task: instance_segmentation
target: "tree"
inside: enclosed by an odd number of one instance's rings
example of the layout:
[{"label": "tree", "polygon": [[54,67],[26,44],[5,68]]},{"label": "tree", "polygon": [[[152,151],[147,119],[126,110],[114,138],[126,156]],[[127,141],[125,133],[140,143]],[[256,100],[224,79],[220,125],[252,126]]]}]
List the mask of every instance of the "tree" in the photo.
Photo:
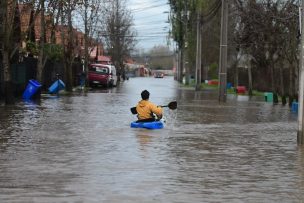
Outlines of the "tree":
[{"label": "tree", "polygon": [[46,32],[45,13],[45,0],[39,0],[40,10],[40,34],[39,47],[39,51],[37,69],[37,74],[36,79],[42,83],[43,81],[42,76],[44,68],[46,61],[46,57],[44,52],[45,46],[45,36]]},{"label": "tree", "polygon": [[[188,48],[189,44],[191,47],[191,44],[189,43],[191,38],[189,34],[189,28],[191,28],[191,25],[189,21],[188,16],[189,12],[188,7],[189,2],[188,1],[178,0],[170,0],[169,2],[171,10],[171,15],[170,20],[172,28],[172,35],[171,33],[173,40],[177,43],[179,51],[179,66],[178,74],[179,72],[178,79],[181,83],[182,82],[182,78],[183,70],[185,70],[185,74],[186,84],[189,84],[190,72],[189,68],[192,67],[188,65],[186,66],[187,57],[188,53],[191,53]],[[191,17],[191,12],[190,15]]]},{"label": "tree", "polygon": [[149,62],[150,64],[150,68],[153,69],[172,69],[173,65],[173,54],[169,47],[160,45],[159,46],[155,46],[150,50],[148,54],[150,58]]},{"label": "tree", "polygon": [[105,20],[105,27],[104,38],[107,49],[112,61],[117,68],[118,72],[118,76],[125,77],[124,62],[130,55],[136,43],[135,38],[136,33],[132,30],[131,26],[133,25],[133,18],[131,15],[130,11],[126,9],[126,2],[123,0],[122,1],[118,0],[114,0],[111,5],[108,9],[106,13]]},{"label": "tree", "polygon": [[[171,14],[172,36],[173,40],[177,42],[178,47],[180,55],[180,61],[179,66],[186,70],[185,74],[186,78],[186,84],[190,83],[189,82],[190,73],[194,73],[195,61],[204,58],[204,65],[215,63],[214,58],[218,59],[218,44],[215,43],[219,40],[217,35],[219,28],[219,23],[216,21],[214,21],[214,17],[216,17],[221,4],[219,0],[195,0],[191,1],[175,0],[170,0],[169,2],[171,9]],[[202,29],[202,26],[205,26],[202,35],[204,37],[199,45],[197,43],[198,38],[197,33],[201,33],[196,29]],[[201,56],[196,56],[196,52],[201,50],[198,48],[201,47],[202,51]],[[198,27],[197,25],[197,21],[200,21]],[[184,65],[186,64],[185,60],[187,60],[187,66]],[[210,59],[207,57],[209,56],[213,57]],[[181,82],[180,78],[177,79]],[[183,70],[179,70],[180,73]],[[216,64],[218,61],[216,59]]]},{"label": "tree", "polygon": [[[65,76],[66,86],[66,91],[70,92],[72,91],[73,83],[72,67],[77,53],[75,52],[74,48],[76,44],[74,36],[74,30],[72,20],[73,12],[74,12],[78,2],[78,0],[60,0],[59,3],[59,7],[61,7],[60,12],[62,28],[61,31],[61,40],[63,44],[63,59]],[[67,34],[67,40],[66,37],[66,32]]]},{"label": "tree", "polygon": [[[262,0],[264,1],[250,1],[245,3],[242,1],[235,1],[235,4],[238,11],[239,21],[236,32],[236,42],[242,50],[243,52],[252,56],[256,70],[264,75],[268,75],[269,79],[263,81],[259,80],[258,82],[267,84],[275,95],[278,93],[284,96],[285,94],[285,86],[282,66],[284,66],[288,60],[290,70],[289,95],[294,95],[294,82],[294,67],[296,66],[298,59],[296,59],[298,50],[297,45],[298,44],[297,33],[298,28],[297,24],[298,15],[296,1],[293,0],[285,1]],[[281,68],[277,68],[278,65]]]},{"label": "tree", "polygon": [[88,39],[92,39],[95,37],[99,37],[98,34],[101,30],[102,27],[99,26],[99,22],[101,21],[102,14],[104,13],[102,9],[103,8],[102,3],[103,5],[103,1],[99,0],[81,0],[77,3],[79,3],[79,13],[81,16],[83,21],[84,27],[84,69],[86,76],[86,81],[88,81],[88,72],[89,56],[89,52],[93,49],[88,48],[93,45],[91,40]]},{"label": "tree", "polygon": [[297,13],[298,9],[297,2],[293,0],[291,0],[286,2],[286,6],[284,8],[285,18],[289,20],[283,21],[286,33],[285,35],[285,39],[282,46],[283,47],[282,54],[282,55],[287,62],[287,64],[289,72],[289,82],[288,86],[289,86],[288,92],[287,94],[289,98],[289,105],[291,106],[293,100],[297,100],[297,81],[299,62],[299,30],[300,30],[298,21],[298,17]]},{"label": "tree", "polygon": [[[16,0],[11,0],[7,1],[1,1],[0,7],[2,23],[2,28],[0,31],[0,39],[2,39],[1,50],[3,66],[4,89],[5,103],[8,104],[14,104],[15,101],[13,91],[12,71],[11,68],[11,60],[15,55],[18,51],[19,43],[18,34],[16,34],[17,28],[21,29],[20,28],[17,18],[19,17],[18,12],[18,4]],[[19,34],[20,37],[20,31]]]},{"label": "tree", "polygon": [[[55,26],[58,24],[58,16],[59,12],[62,8],[58,6],[60,5],[54,0],[31,0],[26,4],[31,10],[30,19],[28,29],[25,34],[27,34],[26,41],[27,39],[26,50],[33,55],[37,56],[38,60],[37,67],[36,78],[42,85],[44,82],[43,74],[44,72],[44,68],[46,63],[48,59],[57,60],[62,56],[60,45],[56,45],[55,36]],[[38,33],[39,39],[36,43],[35,28],[36,26],[39,26],[39,35]],[[46,40],[47,36],[47,33],[51,33],[51,40],[47,42]],[[54,14],[57,9],[56,20],[53,20]],[[56,21],[56,25],[55,25],[54,21]]]}]

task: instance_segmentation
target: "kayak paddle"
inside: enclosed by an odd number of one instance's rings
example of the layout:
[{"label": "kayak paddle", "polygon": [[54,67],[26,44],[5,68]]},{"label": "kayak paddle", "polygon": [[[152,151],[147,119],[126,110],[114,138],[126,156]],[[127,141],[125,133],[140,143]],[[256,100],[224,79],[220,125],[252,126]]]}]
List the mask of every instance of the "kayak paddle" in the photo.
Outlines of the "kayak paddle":
[{"label": "kayak paddle", "polygon": [[[161,107],[168,107],[169,109],[174,110],[177,108],[177,102],[175,101],[170,102],[168,105],[160,106]],[[137,114],[137,112],[136,107],[133,107],[129,110],[131,110],[132,114]]]}]

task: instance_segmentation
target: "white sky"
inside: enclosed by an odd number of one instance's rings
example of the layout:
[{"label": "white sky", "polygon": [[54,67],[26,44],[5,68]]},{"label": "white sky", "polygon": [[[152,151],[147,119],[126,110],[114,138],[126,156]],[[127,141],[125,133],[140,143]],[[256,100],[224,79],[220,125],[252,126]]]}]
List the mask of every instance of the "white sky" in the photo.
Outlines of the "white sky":
[{"label": "white sky", "polygon": [[[168,45],[168,33],[170,29],[170,24],[168,23],[168,19],[170,8],[168,0],[126,0],[127,8],[130,10],[134,20],[134,28],[137,33],[136,41],[137,40],[136,48],[141,52],[144,51],[148,51],[155,46],[160,45],[164,46]],[[81,17],[76,15],[74,21],[74,25],[78,30],[83,30],[83,25]],[[169,46],[173,51],[173,43],[171,38]]]},{"label": "white sky", "polygon": [[170,9],[168,2],[168,0],[128,0],[127,5],[133,16],[134,20],[134,28],[137,32],[137,39],[138,41],[137,48],[142,48],[147,51],[157,45],[167,45],[168,32],[170,28],[170,24],[165,21],[168,21],[168,13]]}]

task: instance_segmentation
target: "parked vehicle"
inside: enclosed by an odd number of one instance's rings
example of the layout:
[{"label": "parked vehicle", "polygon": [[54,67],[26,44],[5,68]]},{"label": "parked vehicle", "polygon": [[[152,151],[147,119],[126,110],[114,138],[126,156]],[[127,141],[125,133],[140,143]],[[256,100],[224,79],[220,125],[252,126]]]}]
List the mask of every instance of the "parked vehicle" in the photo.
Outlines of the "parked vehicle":
[{"label": "parked vehicle", "polygon": [[88,79],[89,81],[90,86],[94,86],[101,85],[106,87],[110,87],[118,85],[117,84],[117,77],[116,70],[115,66],[111,65],[99,64],[91,64],[89,67]]},{"label": "parked vehicle", "polygon": [[155,78],[163,78],[164,77],[164,73],[157,71],[159,72],[155,72],[154,75]]}]

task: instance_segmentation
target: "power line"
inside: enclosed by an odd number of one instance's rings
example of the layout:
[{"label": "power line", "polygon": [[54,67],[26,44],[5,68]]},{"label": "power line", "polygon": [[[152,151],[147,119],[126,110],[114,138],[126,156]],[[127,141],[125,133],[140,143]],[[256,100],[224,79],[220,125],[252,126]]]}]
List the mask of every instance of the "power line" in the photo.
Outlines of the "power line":
[{"label": "power line", "polygon": [[168,32],[170,31],[169,27],[168,29],[164,28],[159,28],[161,29],[155,28],[149,28],[147,29],[141,29],[136,32],[141,33],[145,33],[149,32],[149,33],[153,31],[157,30],[161,31],[169,33]]},{"label": "power line", "polygon": [[211,21],[213,17],[217,14],[222,4],[221,0],[217,0],[211,7],[208,12],[207,14],[203,15],[203,22],[206,23]]},{"label": "power line", "polygon": [[[152,2],[150,1],[151,2],[146,2],[136,3],[136,6],[143,6],[150,5],[152,3],[156,3],[163,2],[163,0],[159,0],[155,1]],[[138,8],[133,8],[136,9]]]},{"label": "power line", "polygon": [[139,38],[154,35],[152,36],[157,36],[161,38],[164,37],[165,38],[169,36],[168,33],[162,33],[156,34],[158,33],[154,33],[148,34],[150,33],[146,33],[144,34],[138,35],[135,37]]},{"label": "power line", "polygon": [[163,37],[167,36],[167,33],[163,32],[164,33],[159,32],[161,33],[151,33],[148,35],[139,35],[141,36],[128,35],[112,34],[106,34],[100,35],[105,37],[110,36],[125,37],[139,38],[140,37],[158,37],[165,36]]},{"label": "power line", "polygon": [[131,10],[131,12],[135,13],[136,12],[148,11],[147,10],[147,9],[151,9],[166,6],[164,5],[169,5],[167,3],[165,4],[155,5],[153,6],[145,7],[138,9]]},{"label": "power line", "polygon": [[169,25],[165,22],[161,20],[157,20],[159,21],[151,21],[147,22],[149,21],[146,22],[136,23],[131,26],[135,27],[139,27],[152,26],[158,25],[159,26],[163,26],[167,25],[167,26]]},{"label": "power line", "polygon": [[139,24],[133,25],[136,26],[148,26],[152,24],[158,24],[159,26],[160,23],[167,24],[161,20],[156,20],[158,21],[153,21],[143,22]]},{"label": "power line", "polygon": [[[140,20],[150,18],[151,20],[151,17],[155,17],[156,13],[155,14],[147,16],[141,17],[140,16]],[[159,15],[160,14],[166,14],[168,13],[162,13],[165,11],[160,11]],[[167,16],[168,16],[169,15],[167,15]]]}]

